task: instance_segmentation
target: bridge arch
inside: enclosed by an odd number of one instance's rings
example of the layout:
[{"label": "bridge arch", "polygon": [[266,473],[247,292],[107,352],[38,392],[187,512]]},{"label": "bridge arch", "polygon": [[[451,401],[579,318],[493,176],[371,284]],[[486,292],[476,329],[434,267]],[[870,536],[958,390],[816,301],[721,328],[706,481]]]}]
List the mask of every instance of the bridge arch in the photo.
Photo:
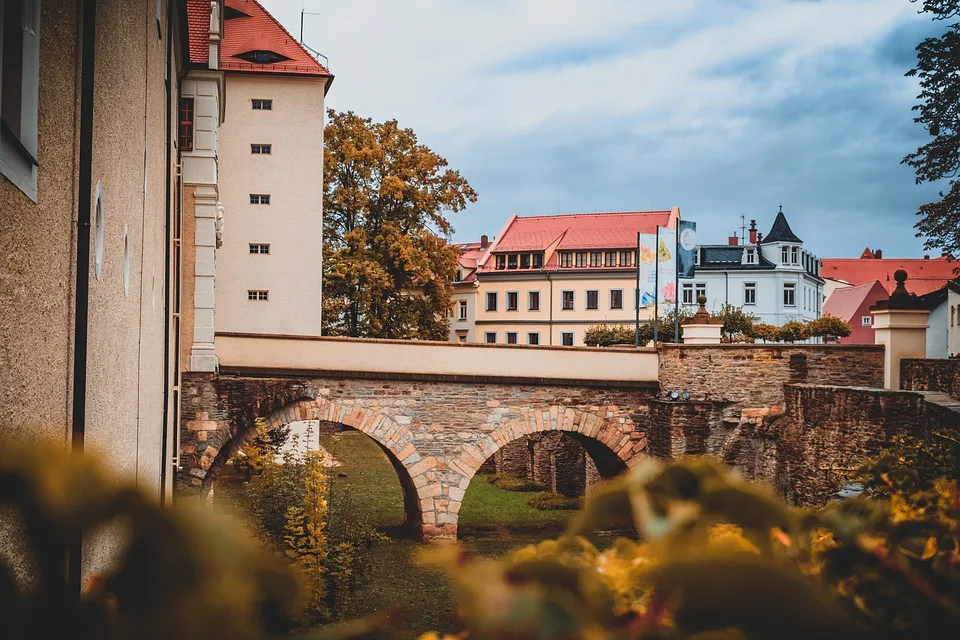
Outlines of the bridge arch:
[{"label": "bridge arch", "polygon": [[[220,469],[244,442],[294,422],[311,420],[338,423],[364,433],[374,441],[384,453],[396,472],[403,494],[405,518],[403,529],[415,536],[423,538],[421,500],[412,472],[416,472],[421,487],[427,484],[420,455],[414,444],[415,440],[409,429],[398,422],[397,417],[347,401],[317,397],[301,397],[281,407],[257,416],[242,427],[238,425],[216,448],[209,446],[197,463],[197,468],[203,472],[201,491],[207,492]],[[264,418],[258,426],[258,418]]]}]

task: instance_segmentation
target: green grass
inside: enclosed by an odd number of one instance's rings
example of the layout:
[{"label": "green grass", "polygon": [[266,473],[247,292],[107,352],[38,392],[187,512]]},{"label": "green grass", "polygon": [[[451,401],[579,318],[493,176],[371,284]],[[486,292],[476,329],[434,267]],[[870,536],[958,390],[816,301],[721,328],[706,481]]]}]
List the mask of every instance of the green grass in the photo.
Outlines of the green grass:
[{"label": "green grass", "polygon": [[526,525],[532,529],[541,528],[556,528],[567,520],[576,511],[565,511],[561,510],[543,511],[530,506],[527,501],[531,494],[526,492],[505,491],[491,484],[486,475],[477,475],[472,480],[465,494],[459,517],[460,526],[469,529],[473,527],[488,527],[494,525],[506,525],[516,529],[518,525]]}]

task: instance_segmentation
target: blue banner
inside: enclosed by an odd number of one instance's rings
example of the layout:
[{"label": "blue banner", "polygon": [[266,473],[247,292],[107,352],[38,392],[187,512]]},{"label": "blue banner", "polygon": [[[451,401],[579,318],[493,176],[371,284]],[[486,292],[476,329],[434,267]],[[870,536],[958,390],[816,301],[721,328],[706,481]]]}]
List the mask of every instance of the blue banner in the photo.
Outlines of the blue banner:
[{"label": "blue banner", "polygon": [[680,279],[690,279],[694,278],[694,274],[696,261],[696,222],[685,220],[678,221],[679,241],[679,245],[678,258],[679,262],[678,273]]}]

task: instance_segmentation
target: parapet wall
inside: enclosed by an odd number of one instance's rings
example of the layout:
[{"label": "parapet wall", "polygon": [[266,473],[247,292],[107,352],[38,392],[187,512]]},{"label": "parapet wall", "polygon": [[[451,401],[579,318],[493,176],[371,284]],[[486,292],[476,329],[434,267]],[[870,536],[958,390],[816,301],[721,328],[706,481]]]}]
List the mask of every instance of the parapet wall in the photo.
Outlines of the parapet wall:
[{"label": "parapet wall", "polygon": [[722,344],[718,345],[663,345],[660,349],[660,386],[665,393],[672,390],[689,391],[695,400],[725,401],[747,407],[783,406],[783,384],[812,384],[883,388],[883,347],[872,345],[808,345]]},{"label": "parapet wall", "polygon": [[949,359],[905,359],[901,361],[900,374],[901,388],[905,390],[924,391],[931,391],[949,394],[956,399],[960,399],[960,358],[953,358]]}]

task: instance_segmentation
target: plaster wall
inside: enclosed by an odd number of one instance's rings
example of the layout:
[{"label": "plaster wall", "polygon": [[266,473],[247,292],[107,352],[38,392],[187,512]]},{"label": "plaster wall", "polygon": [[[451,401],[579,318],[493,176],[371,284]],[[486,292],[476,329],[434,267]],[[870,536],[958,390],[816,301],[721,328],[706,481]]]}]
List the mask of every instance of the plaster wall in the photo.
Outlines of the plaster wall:
[{"label": "plaster wall", "polygon": [[948,312],[950,315],[948,333],[948,356],[953,357],[960,356],[960,290],[955,291],[948,286]]},{"label": "plaster wall", "polygon": [[[745,272],[739,270],[727,272],[717,271],[698,271],[692,280],[681,281],[681,289],[684,284],[696,284],[705,284],[707,300],[706,309],[711,312],[719,312],[725,302],[742,308],[756,317],[758,322],[779,326],[791,320],[806,321],[819,317],[822,309],[823,287],[800,268],[788,270],[769,270]],[[795,306],[790,307],[783,305],[784,287],[787,282],[795,284]],[[748,282],[756,285],[756,304],[745,304],[745,286]],[[687,308],[694,312],[697,304],[687,304]]]},{"label": "plaster wall", "polygon": [[943,301],[930,312],[928,320],[928,328],[926,334],[926,358],[935,359],[942,359],[948,357],[949,324],[949,310],[947,301]]},{"label": "plaster wall", "polygon": [[[228,74],[226,80],[226,113],[219,134],[219,176],[220,198],[225,208],[224,240],[217,256],[216,296],[217,300],[216,331],[319,336],[320,330],[321,290],[324,92],[326,78],[302,78],[260,74]],[[253,98],[273,100],[272,110],[252,110]],[[248,290],[268,290],[268,301],[248,301]],[[251,154],[251,144],[272,144],[270,155]],[[270,205],[251,205],[250,194],[269,194]],[[270,244],[269,254],[250,254],[250,243]]]},{"label": "plaster wall", "polygon": [[655,383],[658,379],[658,353],[651,349],[552,348],[505,345],[480,345],[434,342],[331,338],[312,338],[223,334],[216,335],[216,349],[223,369],[241,369],[303,371],[349,371],[373,374],[401,373],[426,376],[435,375],[454,376],[458,375]]},{"label": "plaster wall", "polygon": [[[456,286],[451,300],[450,331],[449,341],[454,342],[476,342],[476,336],[477,290],[475,286],[471,284]],[[467,312],[465,320],[460,318],[460,304],[461,300],[467,304]]]}]

